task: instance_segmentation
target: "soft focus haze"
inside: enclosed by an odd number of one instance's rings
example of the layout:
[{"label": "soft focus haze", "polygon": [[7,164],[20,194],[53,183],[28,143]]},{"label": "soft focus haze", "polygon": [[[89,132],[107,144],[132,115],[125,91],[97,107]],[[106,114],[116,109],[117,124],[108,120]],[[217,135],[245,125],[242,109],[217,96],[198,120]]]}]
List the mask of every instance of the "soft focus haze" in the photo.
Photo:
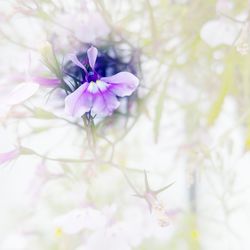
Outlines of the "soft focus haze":
[{"label": "soft focus haze", "polygon": [[[246,0],[22,0],[0,0],[0,250],[250,250],[250,244],[250,78],[250,1]],[[83,87],[93,85],[83,92],[72,108],[83,112],[79,117],[67,111],[69,95],[76,95],[79,86]],[[107,79],[120,72],[124,75],[115,82]],[[91,67],[91,60],[96,57],[94,48],[99,49],[95,67]],[[103,99],[98,103],[97,91]],[[90,105],[89,110],[83,111],[85,105]]]}]

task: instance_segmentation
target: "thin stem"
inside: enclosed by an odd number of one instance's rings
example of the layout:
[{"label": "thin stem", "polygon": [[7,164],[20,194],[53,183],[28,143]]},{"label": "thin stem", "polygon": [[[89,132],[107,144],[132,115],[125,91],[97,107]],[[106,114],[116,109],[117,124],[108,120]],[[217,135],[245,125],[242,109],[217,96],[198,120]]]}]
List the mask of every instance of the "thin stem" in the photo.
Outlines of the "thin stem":
[{"label": "thin stem", "polygon": [[87,137],[88,145],[93,154],[96,160],[96,142],[95,129],[95,125],[93,119],[89,113],[86,114],[82,116],[82,117],[84,124],[84,125],[86,132]]}]

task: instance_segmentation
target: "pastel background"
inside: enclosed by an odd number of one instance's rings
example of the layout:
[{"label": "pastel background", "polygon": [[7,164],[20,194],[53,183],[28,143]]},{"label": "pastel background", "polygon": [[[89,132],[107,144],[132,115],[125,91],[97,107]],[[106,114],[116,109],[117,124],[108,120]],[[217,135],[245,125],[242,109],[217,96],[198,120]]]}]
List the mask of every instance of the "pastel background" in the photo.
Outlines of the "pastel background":
[{"label": "pastel background", "polygon": [[[250,105],[250,2],[245,0],[22,0],[0,0],[0,250],[188,250],[250,250],[249,228],[250,220]],[[81,119],[69,116],[64,111],[64,96],[44,86],[32,76],[54,77],[44,63],[44,58],[51,60],[56,56],[60,64],[64,63],[65,55],[82,50],[87,43],[97,47],[103,44],[114,44],[129,52],[138,53],[139,59],[135,64],[140,84],[134,96],[130,98],[131,108],[128,113],[123,110],[124,102],[117,113],[97,122],[95,129],[96,143],[94,152],[88,141],[89,132]],[[152,190],[160,190],[155,196]]]}]

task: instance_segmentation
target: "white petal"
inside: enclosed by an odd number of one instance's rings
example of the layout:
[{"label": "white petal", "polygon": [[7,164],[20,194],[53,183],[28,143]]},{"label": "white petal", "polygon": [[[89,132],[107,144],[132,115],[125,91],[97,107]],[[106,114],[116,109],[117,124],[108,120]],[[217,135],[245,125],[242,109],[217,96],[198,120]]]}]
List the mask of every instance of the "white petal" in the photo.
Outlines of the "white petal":
[{"label": "white petal", "polygon": [[39,84],[31,82],[25,82],[20,84],[12,90],[12,91],[7,97],[5,101],[5,104],[10,105],[14,105],[19,104],[25,101],[29,98],[34,95],[39,88]]},{"label": "white petal", "polygon": [[217,20],[211,20],[204,24],[201,30],[200,35],[201,37],[209,46],[214,47],[225,44],[226,45],[233,45],[238,35],[239,29],[237,25],[230,21],[227,21],[223,19],[219,19]]}]

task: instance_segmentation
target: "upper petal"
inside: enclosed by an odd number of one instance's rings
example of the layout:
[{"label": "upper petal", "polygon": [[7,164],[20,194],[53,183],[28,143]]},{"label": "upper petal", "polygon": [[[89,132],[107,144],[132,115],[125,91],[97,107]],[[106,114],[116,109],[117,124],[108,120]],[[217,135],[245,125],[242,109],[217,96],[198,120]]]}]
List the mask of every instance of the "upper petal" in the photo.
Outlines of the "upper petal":
[{"label": "upper petal", "polygon": [[96,60],[98,52],[97,48],[96,48],[92,46],[87,50],[87,53],[90,67],[94,70]]},{"label": "upper petal", "polygon": [[86,91],[89,85],[89,83],[85,83],[82,85],[72,93],[65,98],[65,112],[70,115],[78,117],[81,117],[82,115],[90,110],[92,106],[92,95],[87,91]]},{"label": "upper petal", "polygon": [[69,60],[70,60],[76,65],[81,68],[85,71],[86,74],[87,72],[87,71],[85,67],[79,60],[76,55],[77,54],[70,54],[67,56]]},{"label": "upper petal", "polygon": [[135,76],[132,74],[128,72],[121,72],[109,77],[104,77],[99,80],[109,83],[110,85],[109,89],[116,95],[121,97],[128,96],[132,94],[139,84],[139,79]]}]

